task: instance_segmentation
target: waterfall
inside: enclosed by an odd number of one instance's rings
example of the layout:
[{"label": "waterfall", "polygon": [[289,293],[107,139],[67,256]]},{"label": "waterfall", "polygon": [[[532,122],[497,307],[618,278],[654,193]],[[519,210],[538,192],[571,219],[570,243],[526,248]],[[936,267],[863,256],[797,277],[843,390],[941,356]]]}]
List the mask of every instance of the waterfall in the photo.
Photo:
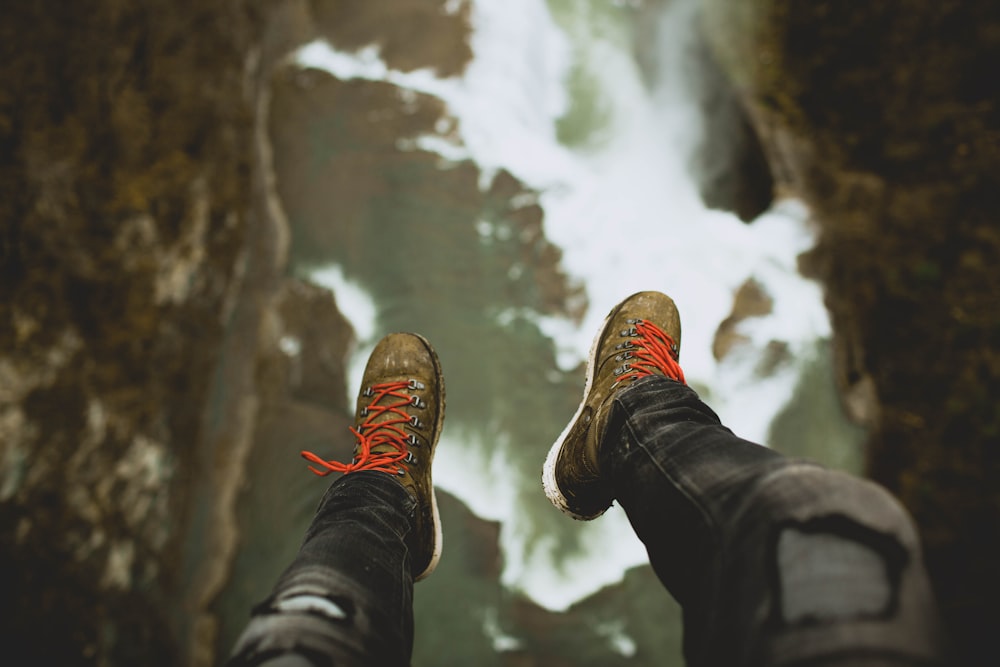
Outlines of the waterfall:
[{"label": "waterfall", "polygon": [[[416,147],[437,152],[446,161],[472,160],[481,168],[483,187],[503,168],[539,193],[547,238],[563,250],[562,267],[572,280],[584,286],[589,306],[581,323],[541,314],[519,313],[552,339],[559,367],[540,371],[568,373],[585,358],[593,336],[610,307],[636,290],[653,289],[669,293],[679,305],[684,328],[681,362],[688,379],[731,429],[745,438],[765,443],[772,418],[789,402],[809,352],[830,330],[819,287],[798,275],[795,258],[814,243],[803,204],[783,200],[749,226],[729,214],[704,207],[689,166],[702,125],[691,84],[683,69],[694,19],[694,1],[676,0],[665,7],[657,20],[659,67],[654,81],[644,80],[634,55],[627,3],[520,0],[477,0],[472,7],[474,60],[461,78],[438,78],[431,71],[401,72],[387,68],[374,47],[348,54],[321,42],[310,43],[296,55],[300,65],[324,69],[343,79],[373,79],[441,98],[458,121],[458,137],[431,134],[416,139]],[[503,522],[504,583],[551,609],[563,609],[601,587],[620,579],[627,568],[646,562],[645,550],[633,535],[622,512],[615,510],[591,524],[573,526],[579,548],[568,553],[536,523],[539,513],[556,511],[541,502],[537,475],[533,481],[507,463],[507,453],[518,444],[493,424],[467,425],[445,433],[435,464],[436,485],[457,495],[480,516]],[[736,290],[751,278],[773,298],[773,312],[740,323],[743,343],[718,362],[711,348],[720,323],[730,315]],[[332,288],[349,320],[372,320],[379,308],[358,284],[333,267],[312,274],[312,279]],[[353,363],[352,386],[357,385],[376,327],[366,322]],[[773,341],[783,343],[789,354],[764,377],[758,372]],[[549,442],[538,445],[538,475]],[[483,236],[496,231],[484,223]]]}]

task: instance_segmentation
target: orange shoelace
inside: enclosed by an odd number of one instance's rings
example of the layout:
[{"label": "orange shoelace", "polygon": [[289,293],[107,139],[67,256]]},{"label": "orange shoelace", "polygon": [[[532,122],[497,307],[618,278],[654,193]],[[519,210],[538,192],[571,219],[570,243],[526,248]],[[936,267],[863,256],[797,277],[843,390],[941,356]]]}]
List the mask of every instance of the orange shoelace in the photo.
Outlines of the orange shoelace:
[{"label": "orange shoelace", "polygon": [[679,356],[677,343],[670,336],[657,326],[645,320],[637,320],[633,323],[637,336],[626,348],[634,362],[622,365],[623,373],[616,382],[619,383],[651,375],[657,370],[669,377],[686,385],[684,374],[678,362]]},{"label": "orange shoelace", "polygon": [[[347,473],[369,470],[400,474],[402,464],[412,460],[407,445],[414,443],[414,436],[408,436],[400,426],[414,421],[402,408],[413,404],[415,397],[401,391],[412,387],[408,381],[372,385],[370,392],[372,399],[362,413],[368,417],[357,429],[350,427],[357,438],[356,453],[352,462],[348,464],[323,459],[312,452],[302,451],[300,456],[322,468],[308,467],[315,475],[326,476],[333,472]],[[399,402],[382,405],[378,404],[387,397],[398,398]],[[382,445],[391,445],[391,450],[376,452],[371,450]],[[389,419],[380,419],[390,412]]]}]

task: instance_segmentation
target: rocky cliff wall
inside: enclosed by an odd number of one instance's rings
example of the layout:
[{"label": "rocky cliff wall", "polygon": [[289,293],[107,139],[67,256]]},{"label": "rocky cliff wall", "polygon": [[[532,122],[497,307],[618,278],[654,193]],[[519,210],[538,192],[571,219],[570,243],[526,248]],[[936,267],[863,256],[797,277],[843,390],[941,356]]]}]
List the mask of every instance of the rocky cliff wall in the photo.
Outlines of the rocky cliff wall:
[{"label": "rocky cliff wall", "polygon": [[220,575],[211,567],[223,562],[236,544],[224,516],[232,502],[253,409],[253,357],[261,309],[274,282],[283,251],[279,225],[268,208],[266,175],[255,139],[267,45],[263,28],[266,3],[124,2],[110,0],[94,3],[25,2],[7,8],[0,29],[0,275],[0,616],[6,664],[183,664],[191,661],[195,635],[212,631],[201,611]]},{"label": "rocky cliff wall", "polygon": [[870,428],[868,472],[901,497],[920,525],[933,580],[965,665],[991,660],[992,631],[1000,622],[994,601],[1000,594],[1000,576],[994,566],[1000,557],[1000,286],[1000,100],[990,64],[1000,61],[1000,7],[990,2],[928,2],[874,3],[704,0],[707,33],[754,120],[778,183],[808,202],[823,233],[818,248],[803,261],[803,268],[822,280],[835,331],[836,369],[846,403]]}]

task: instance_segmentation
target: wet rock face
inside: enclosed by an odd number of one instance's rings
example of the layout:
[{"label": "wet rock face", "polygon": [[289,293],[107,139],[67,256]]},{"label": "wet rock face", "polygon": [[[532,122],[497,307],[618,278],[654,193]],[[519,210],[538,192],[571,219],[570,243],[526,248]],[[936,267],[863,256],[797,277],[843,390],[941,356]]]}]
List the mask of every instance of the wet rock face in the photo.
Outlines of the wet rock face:
[{"label": "wet rock face", "polygon": [[764,316],[773,311],[773,299],[757,281],[751,278],[742,284],[734,296],[733,307],[729,316],[721,322],[716,332],[712,347],[713,355],[716,360],[721,360],[735,347],[748,341],[748,337],[738,331],[739,324],[749,318]]},{"label": "wet rock face", "polygon": [[293,560],[318,501],[330,481],[311,475],[297,452],[307,449],[341,461],[350,459],[355,441],[349,429],[353,415],[348,415],[344,362],[347,349],[354,339],[350,324],[342,316],[330,291],[295,279],[283,279],[268,301],[263,313],[253,370],[257,408],[254,412],[248,452],[239,475],[239,493],[231,511],[239,534],[238,548],[226,566],[210,608],[213,633],[200,648],[215,654],[204,657],[204,664],[219,664],[225,659],[248,620],[251,608],[266,597],[283,569]]},{"label": "wet rock face", "polygon": [[1000,592],[1000,577],[993,566],[1000,554],[997,482],[1000,477],[1000,420],[995,397],[1000,395],[1000,311],[995,307],[1000,281],[1000,228],[997,224],[1000,182],[1000,99],[983,63],[1000,58],[1000,7],[990,3],[909,2],[898,5],[774,1],[749,3],[711,0],[706,3],[710,38],[750,111],[780,183],[808,201],[822,229],[822,241],[807,263],[824,285],[833,320],[839,382],[853,402],[876,401],[874,406],[852,408],[875,422],[869,449],[869,473],[899,495],[920,524],[933,580],[959,645],[969,649],[965,664],[976,664],[1000,618],[992,601]]},{"label": "wet rock face", "polygon": [[745,222],[749,222],[768,210],[775,198],[774,180],[759,138],[739,98],[703,37],[699,35],[692,47],[691,68],[689,76],[693,81],[692,87],[697,91],[704,131],[693,157],[691,169],[697,180],[701,197],[707,207],[732,212]]},{"label": "wet rock face", "polygon": [[663,76],[662,69],[680,71],[688,88],[697,102],[702,130],[693,151],[689,168],[704,204],[709,208],[732,212],[745,222],[750,222],[769,209],[775,198],[774,179],[759,139],[736,90],[733,86],[702,30],[684,36],[685,50],[681,65],[664,61],[662,46],[666,41],[679,39],[677,35],[663,34],[664,9],[685,4],[676,0],[645,0],[634,4],[635,57],[647,83],[652,86]]}]

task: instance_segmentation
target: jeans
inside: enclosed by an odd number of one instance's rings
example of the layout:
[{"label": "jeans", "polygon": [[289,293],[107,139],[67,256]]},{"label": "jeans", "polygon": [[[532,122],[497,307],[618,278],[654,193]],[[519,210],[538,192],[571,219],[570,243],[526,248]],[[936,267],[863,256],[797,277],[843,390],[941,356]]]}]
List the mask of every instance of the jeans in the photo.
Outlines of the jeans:
[{"label": "jeans", "polygon": [[[876,484],[786,457],[733,435],[688,386],[654,375],[618,392],[601,448],[600,471],[647,549],[652,569],[684,609],[684,655],[690,667],[760,665],[837,665],[906,666],[942,664],[943,636],[915,530],[907,513],[892,496]],[[381,473],[354,473],[335,481],[323,499],[297,558],[278,582],[271,596],[254,610],[252,620],[235,647],[230,665],[315,666],[407,665],[413,642],[412,584],[406,540],[415,502],[392,478]]]},{"label": "jeans", "polygon": [[242,634],[227,666],[264,665],[270,667],[383,666],[392,667],[408,665],[413,643],[413,584],[407,540],[417,502],[390,474],[362,470],[336,479],[323,497],[296,558],[279,579],[270,596],[253,610],[251,621]]}]

